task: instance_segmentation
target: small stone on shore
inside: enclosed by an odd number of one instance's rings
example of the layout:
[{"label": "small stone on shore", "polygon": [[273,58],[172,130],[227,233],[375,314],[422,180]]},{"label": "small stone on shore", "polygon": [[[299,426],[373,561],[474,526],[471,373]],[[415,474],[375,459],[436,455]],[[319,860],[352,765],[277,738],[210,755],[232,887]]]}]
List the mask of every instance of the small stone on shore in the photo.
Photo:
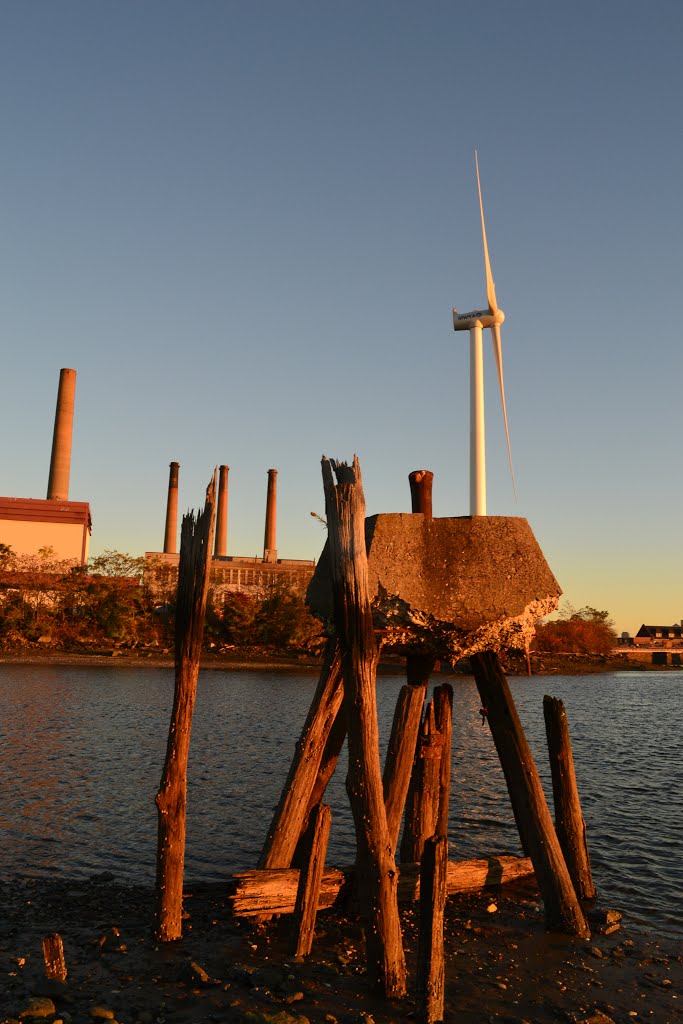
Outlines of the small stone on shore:
[{"label": "small stone on shore", "polygon": [[89,1011],[90,1017],[94,1020],[102,1020],[113,1021],[115,1017],[114,1011],[106,1007],[100,1005],[92,1006]]},{"label": "small stone on shore", "polygon": [[194,984],[199,984],[205,986],[212,985],[213,981],[209,974],[196,962],[194,960],[189,964],[187,973],[189,981]]},{"label": "small stone on shore", "polygon": [[303,991],[296,991],[284,997],[284,1001],[288,1004],[292,1004],[296,1002],[302,1001],[305,997]]},{"label": "small stone on shore", "polygon": [[38,1019],[53,1016],[56,1012],[56,1008],[54,1002],[49,997],[35,997],[31,999],[27,1008],[19,1014],[20,1019],[27,1019],[34,1018]]}]

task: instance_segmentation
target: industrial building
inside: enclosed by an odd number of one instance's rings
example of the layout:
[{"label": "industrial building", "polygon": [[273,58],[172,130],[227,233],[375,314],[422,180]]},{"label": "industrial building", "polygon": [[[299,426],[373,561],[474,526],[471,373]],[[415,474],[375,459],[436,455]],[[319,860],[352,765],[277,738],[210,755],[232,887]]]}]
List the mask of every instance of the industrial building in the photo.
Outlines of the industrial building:
[{"label": "industrial building", "polygon": [[[303,594],[315,570],[315,560],[278,559],[277,542],[277,469],[268,469],[263,557],[227,555],[228,517],[228,465],[220,465],[219,471],[214,552],[211,563],[211,583],[215,600],[220,592],[244,592],[259,596],[265,595],[274,585],[282,584]],[[170,466],[164,537],[164,548],[162,552],[146,552],[145,557],[150,566],[167,567],[170,571],[177,570],[179,559],[177,544],[178,528],[178,505],[179,463],[173,461]]]},{"label": "industrial building", "polygon": [[76,380],[76,370],[63,368],[60,375],[47,494],[47,499],[0,497],[0,543],[9,546],[15,555],[34,556],[47,549],[51,549],[51,559],[56,560],[68,560],[80,565],[87,564],[92,524],[89,503],[69,501],[69,487]]},{"label": "industrial building", "polygon": [[[37,556],[49,550],[49,562],[68,561],[85,566],[88,560],[92,523],[89,503],[69,501],[69,490],[76,383],[76,371],[65,367],[60,373],[47,494],[45,499],[0,496],[0,544],[8,546],[17,556]],[[221,465],[219,471],[214,555],[212,561],[212,583],[214,590],[241,591],[263,595],[277,582],[286,583],[290,588],[303,592],[314,571],[315,561],[278,558],[276,532],[277,510],[277,469],[268,470],[263,558],[227,554],[228,494],[228,465]],[[170,467],[163,552],[145,552],[147,561],[168,570],[166,576],[177,577],[178,553],[178,491],[179,463],[171,462]]]}]

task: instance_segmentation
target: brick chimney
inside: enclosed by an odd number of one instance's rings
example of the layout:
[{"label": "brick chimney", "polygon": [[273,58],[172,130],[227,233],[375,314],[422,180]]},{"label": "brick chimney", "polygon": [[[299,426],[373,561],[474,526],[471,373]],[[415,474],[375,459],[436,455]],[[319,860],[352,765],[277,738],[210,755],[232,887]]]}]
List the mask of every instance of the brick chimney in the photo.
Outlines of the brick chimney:
[{"label": "brick chimney", "polygon": [[76,381],[76,373],[74,369],[62,368],[60,372],[59,386],[55,417],[47,496],[47,500],[68,501],[72,440],[72,434]]},{"label": "brick chimney", "polygon": [[219,467],[219,479],[216,520],[215,545],[214,552],[215,556],[227,556],[227,550],[228,496],[228,478],[229,468],[226,464]]},{"label": "brick chimney", "polygon": [[178,486],[179,466],[179,462],[171,462],[170,466],[164,544],[164,553],[177,554],[177,525],[178,503]]},{"label": "brick chimney", "polygon": [[268,469],[268,477],[267,498],[265,528],[263,562],[277,562],[277,554],[276,526],[277,514],[277,469]]}]

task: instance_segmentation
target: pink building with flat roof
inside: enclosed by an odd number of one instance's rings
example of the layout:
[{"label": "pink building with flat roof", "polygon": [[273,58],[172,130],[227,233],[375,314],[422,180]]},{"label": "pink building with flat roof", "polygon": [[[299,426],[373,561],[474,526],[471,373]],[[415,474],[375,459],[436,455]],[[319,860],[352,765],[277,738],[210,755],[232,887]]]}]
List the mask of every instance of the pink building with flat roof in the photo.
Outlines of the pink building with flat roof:
[{"label": "pink building with flat roof", "polygon": [[36,555],[41,548],[52,548],[57,560],[72,560],[81,565],[87,564],[92,523],[89,503],[83,502],[7,497],[0,497],[0,543],[8,545],[16,555]]}]

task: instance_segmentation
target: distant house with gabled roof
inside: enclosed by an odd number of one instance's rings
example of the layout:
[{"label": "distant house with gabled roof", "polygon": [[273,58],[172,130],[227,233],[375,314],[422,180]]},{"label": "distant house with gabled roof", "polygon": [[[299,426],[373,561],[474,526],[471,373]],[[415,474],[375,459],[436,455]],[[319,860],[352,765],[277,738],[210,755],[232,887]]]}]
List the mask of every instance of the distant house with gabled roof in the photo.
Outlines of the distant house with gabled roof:
[{"label": "distant house with gabled roof", "polygon": [[683,624],[678,624],[670,626],[652,625],[643,624],[638,631],[633,639],[634,644],[640,646],[665,647],[683,647]]}]

